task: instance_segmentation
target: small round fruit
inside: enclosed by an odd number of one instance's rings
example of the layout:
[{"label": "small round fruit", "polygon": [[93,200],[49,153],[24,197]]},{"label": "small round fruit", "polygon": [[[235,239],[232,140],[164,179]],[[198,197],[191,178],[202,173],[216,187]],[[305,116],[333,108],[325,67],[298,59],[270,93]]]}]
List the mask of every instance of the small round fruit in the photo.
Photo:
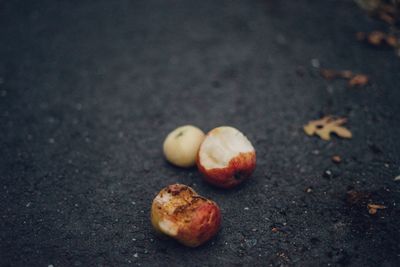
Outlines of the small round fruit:
[{"label": "small round fruit", "polygon": [[223,126],[214,129],[209,132],[200,147],[197,161],[197,165],[205,180],[213,185],[224,188],[231,188],[239,184],[250,177],[254,170],[256,165],[256,156],[255,149],[247,138],[239,131],[232,127]]},{"label": "small round fruit", "polygon": [[190,247],[196,247],[204,243],[213,237],[219,230],[221,222],[221,215],[220,210],[216,203],[203,197],[198,195],[192,188],[181,184],[175,184],[166,187],[160,191],[153,201],[151,211],[151,218],[152,224],[156,231],[171,237],[183,244]]},{"label": "small round fruit", "polygon": [[164,142],[163,147],[164,154],[167,160],[171,163],[177,166],[182,167],[191,167],[195,165],[198,152],[200,145],[204,139],[205,135],[203,131],[196,127],[191,125],[185,125],[178,128],[169,133]]}]

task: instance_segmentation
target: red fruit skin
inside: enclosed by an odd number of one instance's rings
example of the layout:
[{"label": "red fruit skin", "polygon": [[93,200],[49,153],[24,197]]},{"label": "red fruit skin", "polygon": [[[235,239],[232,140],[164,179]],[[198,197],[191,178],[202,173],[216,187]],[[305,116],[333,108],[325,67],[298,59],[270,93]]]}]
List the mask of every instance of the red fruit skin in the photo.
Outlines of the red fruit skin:
[{"label": "red fruit skin", "polygon": [[253,152],[241,153],[232,159],[226,167],[222,168],[205,169],[201,163],[201,158],[198,154],[197,160],[197,164],[199,171],[203,174],[204,180],[213,185],[219,187],[228,189],[236,186],[249,178],[253,172],[256,166],[256,155],[255,151],[251,151]]},{"label": "red fruit skin", "polygon": [[[155,230],[159,233],[168,235],[183,244],[190,247],[196,247],[202,245],[216,235],[221,226],[221,214],[220,209],[216,203],[199,195],[191,188],[185,185],[179,184],[173,184],[161,190],[153,201],[151,211],[151,221]],[[176,234],[170,235],[160,228],[159,222],[165,219],[173,223],[178,229]],[[161,194],[170,194],[171,199],[167,202],[163,203],[156,201],[157,197]],[[167,211],[171,209],[174,211]]]},{"label": "red fruit skin", "polygon": [[187,246],[192,247],[196,247],[202,245],[216,235],[220,228],[221,224],[221,213],[219,208],[214,202],[210,201],[198,207],[194,212],[194,216],[191,221],[190,224],[185,227],[180,228],[177,237],[180,242]]}]

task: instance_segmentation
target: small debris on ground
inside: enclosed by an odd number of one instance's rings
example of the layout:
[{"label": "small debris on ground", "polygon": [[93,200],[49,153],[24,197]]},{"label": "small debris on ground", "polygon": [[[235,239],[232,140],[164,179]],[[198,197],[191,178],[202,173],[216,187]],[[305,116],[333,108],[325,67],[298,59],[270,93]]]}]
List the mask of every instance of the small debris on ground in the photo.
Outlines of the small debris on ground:
[{"label": "small debris on ground", "polygon": [[369,204],[367,205],[369,213],[369,214],[373,215],[376,214],[378,209],[385,209],[386,207],[382,205],[376,204]]},{"label": "small debris on ground", "polygon": [[394,180],[395,181],[400,181],[400,175],[399,175],[395,177]]},{"label": "small debris on ground", "polygon": [[310,193],[314,190],[310,187],[309,187],[305,189],[305,190],[306,193]]},{"label": "small debris on ground", "polygon": [[362,86],[368,84],[369,79],[367,78],[369,77],[363,74],[358,74],[351,78],[348,83],[349,87]]},{"label": "small debris on ground", "polygon": [[400,41],[398,37],[396,35],[379,31],[373,31],[369,33],[363,32],[357,32],[356,35],[356,39],[361,42],[365,42],[373,46],[378,47],[391,47],[397,49],[400,47]]},{"label": "small debris on ground", "polygon": [[332,116],[326,116],[318,120],[311,121],[306,125],[303,128],[306,134],[310,136],[317,135],[322,139],[328,141],[331,139],[331,133],[335,133],[338,136],[342,138],[352,138],[352,133],[347,128],[340,126],[347,122],[347,118],[335,118]]},{"label": "small debris on ground", "polygon": [[321,69],[320,72],[321,76],[327,80],[332,80],[340,78],[343,79],[349,80],[348,84],[350,88],[351,87],[358,86],[363,86],[367,84],[368,84],[369,79],[367,75],[363,74],[356,74],[349,70],[343,70],[339,71],[331,69]]},{"label": "small debris on ground", "polygon": [[341,171],[338,167],[334,166],[331,167],[331,168],[324,170],[323,174],[322,174],[324,178],[335,178],[341,175]]},{"label": "small debris on ground", "polygon": [[370,16],[374,17],[385,22],[391,26],[395,25],[399,20],[400,19],[399,14],[400,16],[400,8],[398,4],[398,1],[394,0],[393,1],[377,0],[356,0],[355,2],[362,8],[368,12]]},{"label": "small debris on ground", "polygon": [[338,78],[349,79],[353,77],[354,76],[352,71],[348,70],[338,71],[331,69],[321,69],[320,72],[321,76],[326,79],[328,80],[332,80]]},{"label": "small debris on ground", "polygon": [[340,156],[339,155],[336,155],[332,156],[331,160],[335,163],[339,164],[339,162],[340,164],[342,160]]}]

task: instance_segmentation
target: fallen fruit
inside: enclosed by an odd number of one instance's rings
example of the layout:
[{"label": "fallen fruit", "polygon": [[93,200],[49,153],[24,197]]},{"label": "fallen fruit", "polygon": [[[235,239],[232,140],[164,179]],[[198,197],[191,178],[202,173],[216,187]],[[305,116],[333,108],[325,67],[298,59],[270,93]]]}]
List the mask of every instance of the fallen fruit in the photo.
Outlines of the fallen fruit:
[{"label": "fallen fruit", "polygon": [[178,128],[169,133],[164,142],[163,147],[163,151],[166,158],[169,162],[177,166],[182,167],[190,167],[195,165],[199,147],[203,140],[206,135],[200,129],[194,126],[188,125],[178,127]]},{"label": "fallen fruit", "polygon": [[223,126],[214,129],[209,132],[200,147],[197,161],[197,165],[200,171],[204,176],[205,181],[222,188],[231,188],[239,184],[250,177],[254,170],[256,165],[256,156],[255,149],[247,138],[239,131],[232,127]]},{"label": "fallen fruit", "polygon": [[328,141],[331,137],[331,133],[334,133],[340,137],[345,138],[352,138],[352,134],[347,128],[340,126],[348,121],[346,118],[338,118],[336,119],[331,116],[326,116],[318,120],[311,121],[306,125],[302,128],[308,136],[318,135],[322,139]]},{"label": "fallen fruit", "polygon": [[168,186],[160,191],[153,201],[151,211],[151,218],[152,224],[156,231],[171,237],[183,244],[190,247],[196,247],[204,243],[213,237],[219,230],[221,222],[221,215],[220,210],[216,203],[199,195],[190,187],[180,184],[174,184]]}]

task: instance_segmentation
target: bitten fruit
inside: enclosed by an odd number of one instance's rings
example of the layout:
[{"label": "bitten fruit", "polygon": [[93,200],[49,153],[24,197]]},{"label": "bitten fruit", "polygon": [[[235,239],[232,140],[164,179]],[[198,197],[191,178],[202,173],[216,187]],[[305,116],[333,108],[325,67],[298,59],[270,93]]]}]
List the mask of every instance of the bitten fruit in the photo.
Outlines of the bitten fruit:
[{"label": "bitten fruit", "polygon": [[220,210],[216,203],[197,194],[191,187],[180,184],[175,184],[166,187],[160,191],[153,201],[151,211],[151,218],[152,224],[156,231],[171,237],[183,244],[190,247],[196,247],[211,239],[219,230],[221,222],[221,215]]},{"label": "bitten fruit", "polygon": [[178,128],[169,133],[165,140],[163,144],[163,151],[166,158],[169,162],[177,166],[182,167],[191,167],[195,165],[198,152],[200,145],[204,139],[205,135],[203,131],[196,127],[191,125],[185,125]]},{"label": "bitten fruit", "polygon": [[249,178],[255,169],[256,163],[256,156],[255,149],[247,138],[238,130],[232,127],[223,126],[214,129],[209,132],[200,147],[197,162],[198,168],[203,175],[206,181],[216,186],[224,188],[231,188],[241,183]]}]

